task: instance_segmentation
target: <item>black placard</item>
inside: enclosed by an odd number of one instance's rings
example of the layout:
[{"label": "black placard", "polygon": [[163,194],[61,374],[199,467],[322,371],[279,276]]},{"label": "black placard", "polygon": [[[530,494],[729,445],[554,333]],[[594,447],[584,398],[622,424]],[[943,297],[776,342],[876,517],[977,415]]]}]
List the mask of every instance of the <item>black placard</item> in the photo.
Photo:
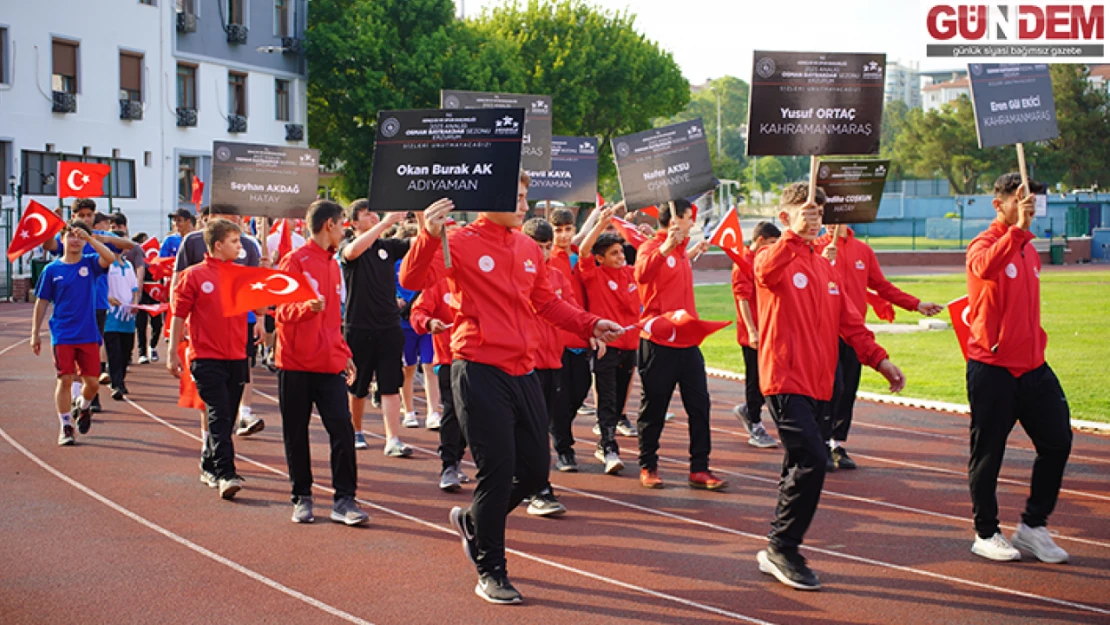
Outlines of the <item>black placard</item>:
[{"label": "black placard", "polygon": [[219,205],[223,213],[275,218],[304,218],[309,205],[317,198],[319,167],[319,150],[282,146],[214,141],[211,177],[209,185],[212,206]]},{"label": "black placard", "polygon": [[879,153],[884,92],[885,54],[857,54],[802,52],[777,52],[755,51],[753,75],[749,109],[747,150],[749,155],[798,155],[875,154]]},{"label": "black placard", "polygon": [[536,201],[547,200],[568,203],[596,203],[598,172],[598,140],[594,137],[553,136],[551,144],[551,169],[547,171],[528,171],[531,181],[527,199]]},{"label": "black placard", "polygon": [[1059,137],[1051,78],[1048,64],[969,64],[970,83],[979,147],[984,148],[1050,139]]},{"label": "black placard", "polygon": [[875,221],[881,200],[889,165],[889,160],[821,160],[818,166],[817,185],[823,189],[827,197],[824,207],[823,224],[847,223],[870,223]]},{"label": "black placard", "polygon": [[702,122],[700,118],[612,139],[612,148],[616,160],[623,197],[629,210],[634,210],[700,194],[714,188],[716,184]]},{"label": "black placard", "polygon": [[516,208],[524,119],[524,111],[520,108],[474,110],[403,110],[379,112],[369,197],[370,211],[421,211],[438,199],[449,197],[460,211],[513,212]]},{"label": "black placard", "polygon": [[447,90],[441,90],[441,106],[445,109],[463,109],[522,108],[525,112],[525,121],[521,165],[526,171],[546,171],[551,169],[552,119],[552,97],[545,95],[513,94]]}]

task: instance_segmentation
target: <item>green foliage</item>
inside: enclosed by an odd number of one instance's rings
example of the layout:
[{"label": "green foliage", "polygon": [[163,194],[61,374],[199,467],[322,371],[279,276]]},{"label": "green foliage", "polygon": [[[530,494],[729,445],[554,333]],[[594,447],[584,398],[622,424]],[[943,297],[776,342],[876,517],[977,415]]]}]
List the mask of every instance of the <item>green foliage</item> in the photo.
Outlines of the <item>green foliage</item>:
[{"label": "green foliage", "polygon": [[754,184],[760,191],[765,192],[769,191],[776,184],[781,184],[787,181],[786,168],[779,157],[769,156],[760,157],[756,162]]},{"label": "green foliage", "polygon": [[1088,82],[1089,71],[1083,65],[1065,64],[1050,65],[1060,137],[1040,144],[1027,151],[1030,161],[1035,164],[1034,178],[1051,183],[1062,182],[1069,188],[1088,187],[1102,176],[1105,185],[1106,172],[1110,167],[1110,95],[1097,89]]}]

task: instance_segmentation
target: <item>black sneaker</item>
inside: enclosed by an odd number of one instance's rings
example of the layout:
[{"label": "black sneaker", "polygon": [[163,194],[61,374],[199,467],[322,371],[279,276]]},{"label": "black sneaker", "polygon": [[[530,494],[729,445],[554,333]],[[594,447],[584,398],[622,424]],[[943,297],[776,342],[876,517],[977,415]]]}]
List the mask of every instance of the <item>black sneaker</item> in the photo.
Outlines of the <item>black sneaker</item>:
[{"label": "black sneaker", "polygon": [[117,388],[112,390],[111,395],[111,399],[118,401],[122,401],[124,397],[124,392],[122,388]]},{"label": "black sneaker", "polygon": [[535,516],[556,516],[566,513],[566,508],[556,497],[550,489],[546,489],[532,498],[527,509],[527,514]]},{"label": "black sneaker", "polygon": [[578,466],[574,454],[558,454],[556,465],[556,469],[561,472],[578,472]]},{"label": "black sneaker", "polygon": [[846,450],[843,446],[839,446],[831,451],[831,458],[837,469],[851,470],[856,469],[857,465],[854,461],[848,454]]},{"label": "black sneaker", "polygon": [[482,575],[475,588],[475,592],[478,596],[491,603],[505,605],[521,603],[523,599],[521,594],[513,587],[505,574],[501,573],[500,575]]},{"label": "black sneaker", "polygon": [[469,514],[465,510],[457,506],[452,508],[449,514],[449,519],[452,526],[456,531],[462,540],[464,553],[471,564],[476,566],[477,546],[473,525],[469,518]]},{"label": "black sneaker", "polygon": [[99,394],[93,398],[90,407],[91,412],[96,413],[101,413],[102,409],[99,398]]},{"label": "black sneaker", "polygon": [[91,427],[91,422],[92,406],[84,409],[80,409],[80,398],[74,400],[71,412],[71,418],[76,422],[78,432],[83,435],[88,433]]},{"label": "black sneaker", "polygon": [[827,449],[826,458],[826,472],[829,473],[835,472],[837,469],[837,465],[834,459],[831,450]]},{"label": "black sneaker", "polygon": [[767,549],[759,551],[757,557],[760,571],[773,576],[785,585],[798,590],[820,590],[820,582],[815,573],[807,566],[805,558],[795,551],[784,553],[769,545]]},{"label": "black sneaker", "polygon": [[70,425],[62,425],[58,441],[58,446],[71,446],[75,445],[74,428]]}]

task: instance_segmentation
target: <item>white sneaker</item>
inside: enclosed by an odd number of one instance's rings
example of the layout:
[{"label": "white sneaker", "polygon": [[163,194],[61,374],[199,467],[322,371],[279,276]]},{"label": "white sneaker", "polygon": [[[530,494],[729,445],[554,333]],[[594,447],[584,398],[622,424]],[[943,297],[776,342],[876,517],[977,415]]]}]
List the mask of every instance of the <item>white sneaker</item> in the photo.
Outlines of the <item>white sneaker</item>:
[{"label": "white sneaker", "polygon": [[621,460],[618,453],[613,451],[605,452],[601,449],[595,449],[595,457],[604,464],[604,472],[608,475],[618,475],[625,465]]},{"label": "white sneaker", "polygon": [[425,424],[426,429],[433,430],[437,430],[440,428],[442,421],[442,415],[438,412],[431,412],[427,418]]},{"label": "white sneaker", "polygon": [[1030,553],[1042,562],[1051,563],[1062,563],[1067,561],[1069,557],[1067,552],[1055,544],[1047,528],[1043,526],[1032,528],[1020,522],[1012,538],[1012,543],[1015,547]]},{"label": "white sneaker", "polygon": [[139,365],[144,365],[149,363],[150,359],[144,354],[139,357],[138,362]]},{"label": "white sneaker", "polygon": [[413,451],[411,447],[402,443],[398,438],[394,438],[386,443],[383,452],[387,457],[409,457],[413,455]]},{"label": "white sneaker", "polygon": [[983,539],[977,535],[975,540],[971,548],[972,553],[991,560],[1000,561],[1006,561],[1021,560],[1020,552],[1012,546],[1010,542],[1000,532],[996,532],[990,539]]},{"label": "white sneaker", "polygon": [[409,412],[404,415],[401,423],[403,427],[410,428],[414,428],[419,427],[419,422],[416,417],[416,412]]}]

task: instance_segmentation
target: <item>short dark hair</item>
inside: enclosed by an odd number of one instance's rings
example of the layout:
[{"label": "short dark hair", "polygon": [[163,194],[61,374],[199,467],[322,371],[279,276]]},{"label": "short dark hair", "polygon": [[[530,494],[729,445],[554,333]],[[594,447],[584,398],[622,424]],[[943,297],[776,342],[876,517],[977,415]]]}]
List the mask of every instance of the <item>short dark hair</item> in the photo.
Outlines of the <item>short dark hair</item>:
[{"label": "short dark hair", "polygon": [[[684,215],[693,208],[691,203],[688,200],[682,199],[672,201],[675,216],[680,217]],[[663,206],[658,206],[659,217],[658,221],[662,227],[666,228],[670,226],[671,218],[671,210]]]},{"label": "short dark hair", "polygon": [[192,212],[185,208],[181,208],[174,212],[170,214],[171,220],[181,218],[179,219],[184,219],[195,225],[196,221],[196,216]]},{"label": "short dark hair", "polygon": [[203,235],[207,249],[212,252],[216,243],[224,240],[229,234],[236,233],[242,234],[242,230],[238,224],[222,218],[217,218],[209,221],[205,227]]},{"label": "short dark hair", "polygon": [[132,237],[132,241],[138,244],[144,243],[149,239],[149,235],[145,232],[141,232],[136,234]]},{"label": "short dark hair", "polygon": [[216,204],[213,204],[208,207],[209,215],[224,215],[239,216],[239,211],[237,207],[231,204],[223,203]]},{"label": "short dark hair", "polygon": [[618,234],[611,232],[602,232],[597,238],[591,249],[591,253],[596,256],[602,256],[614,245],[622,245],[624,241]]},{"label": "short dark hair", "polygon": [[347,212],[348,218],[352,223],[357,221],[360,212],[365,211],[369,211],[369,203],[367,198],[354,200],[348,207]]},{"label": "short dark hair", "polygon": [[125,227],[128,225],[128,221],[125,215],[121,212],[117,212],[111,214],[109,218],[112,225],[121,225]]},{"label": "short dark hair", "polygon": [[69,230],[77,229],[81,229],[87,234],[91,236],[92,234],[92,229],[84,221],[77,218],[74,218],[69,221],[67,225]]},{"label": "short dark hair", "polygon": [[93,199],[89,198],[80,198],[73,201],[71,205],[71,211],[74,215],[81,210],[86,209],[96,211],[97,205]]},{"label": "short dark hair", "polygon": [[[1015,193],[1022,184],[1022,178],[1020,173],[1016,172],[1011,172],[999,176],[994,183],[993,190],[995,196],[1000,198],[1009,196]],[[1047,185],[1041,181],[1029,180],[1029,191],[1031,194],[1044,193],[1047,189]]]},{"label": "short dark hair", "polygon": [[211,206],[206,205],[201,208],[199,215],[202,217],[209,217],[212,213]]},{"label": "short dark hair", "polygon": [[[780,201],[780,207],[803,205],[808,201],[809,195],[809,184],[806,182],[797,182],[790,185],[783,190]],[[823,206],[826,201],[826,195],[824,191],[821,187],[817,187],[816,190],[814,200],[818,206]]]},{"label": "short dark hair", "polygon": [[93,217],[93,225],[94,227],[98,224],[108,221],[110,222],[111,220],[110,216],[106,214],[97,212]]},{"label": "short dark hair", "polygon": [[781,238],[781,232],[779,228],[769,221],[762,221],[757,223],[752,232],[752,239],[753,241],[760,238]]},{"label": "short dark hair", "polygon": [[570,210],[566,208],[556,208],[550,212],[548,220],[551,225],[556,227],[575,224],[575,220],[574,213]]},{"label": "short dark hair", "polygon": [[343,208],[338,204],[330,200],[324,199],[318,199],[311,204],[308,209],[306,215],[305,220],[309,227],[312,234],[316,234],[323,230],[328,222],[335,221],[341,222],[343,218],[344,212]]},{"label": "short dark hair", "polygon": [[522,227],[522,232],[534,240],[540,243],[545,243],[553,241],[554,235],[554,231],[552,225],[542,218],[536,217],[525,222]]}]

